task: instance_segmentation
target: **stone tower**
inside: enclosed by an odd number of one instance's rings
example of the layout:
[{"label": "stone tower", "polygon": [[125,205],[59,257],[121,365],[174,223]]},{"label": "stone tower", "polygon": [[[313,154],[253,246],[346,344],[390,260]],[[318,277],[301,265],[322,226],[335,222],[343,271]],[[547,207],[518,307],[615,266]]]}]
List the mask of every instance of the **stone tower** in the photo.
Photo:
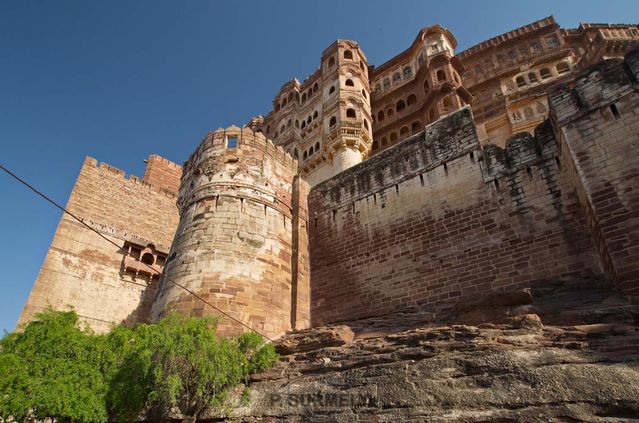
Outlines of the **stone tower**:
[{"label": "stone tower", "polygon": [[370,93],[370,87],[368,79],[368,68],[365,57],[355,42],[346,40],[338,40],[326,49],[322,55],[322,75],[325,99],[323,116],[324,136],[324,145],[323,154],[332,165],[334,175],[359,163],[368,156],[372,145]]},{"label": "stone tower", "polygon": [[[210,133],[185,163],[178,198],[180,220],[153,307],[153,317],[158,318],[172,308],[186,315],[220,314],[176,285],[182,285],[241,322],[271,337],[293,328],[305,327],[308,322],[308,286],[306,226],[306,183],[297,177],[297,161],[262,135],[249,129],[233,126]],[[219,333],[228,335],[240,333],[244,329],[227,316],[220,322]]]}]

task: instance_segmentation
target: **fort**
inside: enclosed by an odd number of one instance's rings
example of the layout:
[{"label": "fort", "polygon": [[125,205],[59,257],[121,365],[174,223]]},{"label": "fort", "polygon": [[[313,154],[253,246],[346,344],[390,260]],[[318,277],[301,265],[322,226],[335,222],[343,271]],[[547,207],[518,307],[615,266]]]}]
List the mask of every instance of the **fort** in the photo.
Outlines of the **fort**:
[{"label": "fort", "polygon": [[[243,127],[231,126],[209,132],[183,166],[151,154],[142,179],[87,157],[66,206],[68,210],[121,247],[117,248],[66,214],[62,216],[48,253],[18,323],[23,324],[48,305],[58,308],[73,306],[85,322],[99,332],[114,324],[152,321],[172,309],[191,315],[217,314],[192,292],[245,325],[275,338],[294,330],[446,304],[492,291],[517,289],[553,279],[605,277],[627,298],[639,299],[639,166],[639,94],[639,27],[635,25],[582,24],[577,29],[563,29],[549,17],[490,39],[457,54],[454,34],[438,25],[422,29],[410,47],[380,66],[370,65],[358,43],[339,39],[322,53],[320,67],[302,82],[294,79],[281,86],[267,115],[254,117]],[[223,319],[220,333],[236,334],[244,328],[231,319]]]}]

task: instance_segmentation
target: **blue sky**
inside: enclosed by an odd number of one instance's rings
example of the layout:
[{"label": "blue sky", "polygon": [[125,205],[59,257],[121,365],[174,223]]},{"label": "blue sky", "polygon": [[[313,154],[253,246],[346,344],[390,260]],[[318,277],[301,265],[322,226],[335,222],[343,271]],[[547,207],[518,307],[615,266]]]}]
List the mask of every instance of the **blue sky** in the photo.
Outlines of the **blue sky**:
[{"label": "blue sky", "polygon": [[[380,64],[409,46],[421,27],[438,23],[450,29],[459,41],[458,51],[493,36],[552,14],[563,27],[575,27],[581,22],[639,23],[639,1],[626,1],[386,1],[324,1],[320,2],[258,1],[51,1],[3,0],[0,5],[0,162],[17,172],[64,205],[86,154],[137,175],[143,175],[143,159],[154,152],[181,164],[208,130],[234,123],[245,124],[251,116],[268,112],[274,94],[284,82],[294,77],[302,79],[317,68],[321,51],[337,38],[357,40],[372,64]],[[0,173],[0,330],[12,330],[39,270],[61,213],[6,176]]]}]

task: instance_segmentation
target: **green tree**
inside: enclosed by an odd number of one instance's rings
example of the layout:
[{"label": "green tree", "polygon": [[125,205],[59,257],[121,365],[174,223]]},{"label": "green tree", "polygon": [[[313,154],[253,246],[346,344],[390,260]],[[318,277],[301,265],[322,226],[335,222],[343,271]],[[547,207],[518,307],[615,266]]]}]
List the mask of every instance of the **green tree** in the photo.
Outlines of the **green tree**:
[{"label": "green tree", "polygon": [[209,409],[222,406],[230,389],[247,380],[250,373],[266,369],[275,363],[277,356],[272,345],[266,343],[256,334],[245,334],[235,340],[215,335],[217,320],[211,317],[199,318],[186,318],[174,311],[153,325],[139,325],[132,331],[121,329],[110,334],[109,341],[113,348],[123,352],[115,355],[120,357],[117,365],[118,371],[114,374],[109,395],[109,409],[115,418],[125,420],[138,416],[146,409],[150,419],[162,419],[167,417],[177,409],[187,420],[196,421]]},{"label": "green tree", "polygon": [[82,421],[107,422],[107,414],[105,401],[108,388],[103,371],[108,355],[105,350],[105,338],[79,328],[77,315],[74,311],[62,312],[49,309],[37,316],[37,320],[31,322],[25,326],[23,331],[9,334],[0,341],[0,416],[5,419],[11,416],[19,422],[33,416],[38,419],[55,416],[62,421]]}]

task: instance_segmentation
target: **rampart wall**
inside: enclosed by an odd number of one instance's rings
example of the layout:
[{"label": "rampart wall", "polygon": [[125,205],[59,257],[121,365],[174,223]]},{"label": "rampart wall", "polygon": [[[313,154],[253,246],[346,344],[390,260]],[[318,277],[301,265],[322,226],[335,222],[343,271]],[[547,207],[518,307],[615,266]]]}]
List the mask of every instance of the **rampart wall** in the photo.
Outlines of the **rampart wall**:
[{"label": "rampart wall", "polygon": [[428,126],[425,131],[313,188],[309,196],[309,225],[312,281],[311,312],[313,325],[390,312],[407,306],[435,304],[493,289],[509,288],[548,278],[601,272],[601,267],[566,167],[557,158],[557,146],[548,123],[539,127],[534,138],[526,133],[509,140],[506,150],[493,145],[481,150],[470,108],[464,108]]},{"label": "rampart wall", "polygon": [[637,78],[639,74],[639,48],[628,53],[625,60],[607,60],[589,68],[576,77],[573,88],[564,85],[556,87],[549,95],[553,121],[558,129],[562,158],[571,169],[574,176],[573,181],[604,267],[615,280],[619,289],[628,296],[639,297],[639,181],[639,100]]},{"label": "rampart wall", "polygon": [[127,244],[145,247],[152,243],[154,252],[159,254],[168,252],[178,220],[178,212],[175,204],[176,198],[162,187],[153,186],[134,176],[126,177],[123,171],[88,157],[84,161],[66,208],[105,236],[124,248],[119,249],[66,214],[62,216],[41,270],[19,319],[19,324],[30,320],[48,305],[58,309],[64,309],[69,305],[73,306],[80,316],[95,330],[102,331],[109,329],[112,323],[132,323],[148,319],[158,279],[157,275],[126,272]]}]

